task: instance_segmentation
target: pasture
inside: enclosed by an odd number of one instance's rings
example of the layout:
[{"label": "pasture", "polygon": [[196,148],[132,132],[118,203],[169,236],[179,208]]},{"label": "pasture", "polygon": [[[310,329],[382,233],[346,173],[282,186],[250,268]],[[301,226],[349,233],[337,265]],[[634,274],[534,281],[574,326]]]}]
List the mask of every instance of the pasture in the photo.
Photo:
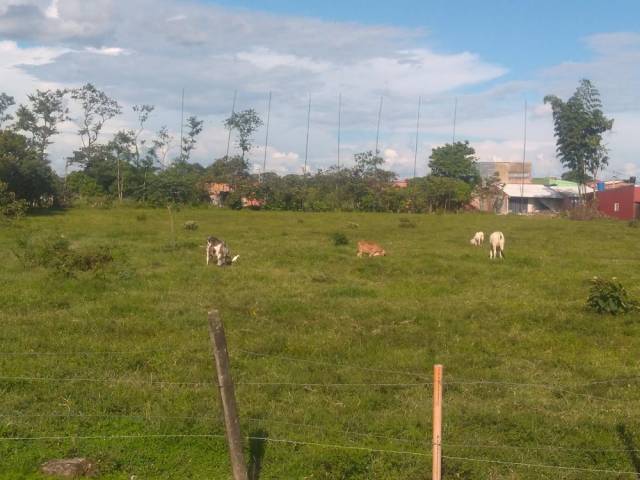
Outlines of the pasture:
[{"label": "pasture", "polygon": [[[536,479],[635,478],[628,474],[530,467],[478,461],[484,460],[630,472],[640,465],[635,449],[640,449],[639,315],[598,316],[584,309],[591,276],[618,277],[636,298],[640,297],[640,231],[620,221],[577,222],[558,218],[496,216],[475,214],[398,216],[393,214],[241,212],[213,209],[182,209],[175,214],[176,238],[172,238],[168,210],[117,208],[103,210],[81,208],[0,225],[0,437],[66,437],[21,441],[0,439],[0,479],[40,479],[39,464],[53,458],[85,456],[98,462],[100,479],[229,479],[230,471],[224,438],[182,436],[223,434],[207,325],[207,310],[217,307],[225,324],[244,435],[274,440],[246,442],[247,456],[261,461],[260,479],[430,479],[431,424],[431,375],[433,363],[444,364],[444,479]],[[20,259],[19,240],[56,238],[63,234],[73,248],[107,245],[114,260],[98,270],[65,276],[45,267],[26,265]],[[230,268],[205,267],[204,246],[207,234],[223,238],[240,260]],[[468,242],[477,230],[506,234],[505,261],[489,261],[489,244],[474,249]],[[388,256],[357,259],[355,251],[359,238],[381,243]],[[345,232],[350,244],[335,246],[331,234]],[[183,230],[182,225],[192,219],[200,225],[198,231]],[[348,450],[307,443],[356,447]]]}]

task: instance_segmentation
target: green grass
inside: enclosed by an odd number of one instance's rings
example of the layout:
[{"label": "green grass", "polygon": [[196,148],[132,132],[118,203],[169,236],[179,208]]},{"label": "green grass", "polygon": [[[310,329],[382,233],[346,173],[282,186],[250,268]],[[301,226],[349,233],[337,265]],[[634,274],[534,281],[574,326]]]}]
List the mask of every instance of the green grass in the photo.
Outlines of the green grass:
[{"label": "green grass", "polygon": [[[429,381],[434,363],[444,364],[446,382],[469,380],[572,385],[638,375],[640,319],[636,313],[619,317],[594,315],[584,309],[591,276],[618,277],[633,297],[640,298],[640,232],[619,221],[572,222],[564,219],[461,215],[410,216],[416,228],[401,228],[397,215],[241,212],[212,209],[185,209],[176,213],[176,226],[193,219],[201,226],[195,233],[177,227],[174,246],[167,210],[112,209],[106,210],[77,209],[0,226],[0,352],[123,352],[119,354],[0,355],[0,376],[100,379],[96,382],[49,382],[0,379],[0,437],[223,434],[216,390],[209,385],[159,385],[148,381],[198,383],[215,379],[205,313],[217,307],[225,323],[244,434],[319,443],[429,453],[431,393],[430,386],[378,387],[255,386],[245,382],[338,383],[416,383]],[[444,455],[504,461],[632,471],[633,453],[547,449],[554,445],[575,449],[640,449],[640,380],[555,389],[520,385],[446,384],[444,395]],[[86,456],[98,461],[102,479],[230,479],[225,440],[217,438],[77,439],[0,442],[0,479],[40,479],[38,465],[51,458]],[[430,479],[430,457],[267,442],[260,479]],[[19,238],[52,237],[63,233],[73,247],[111,246],[115,261],[104,269],[65,277],[41,267],[24,267],[13,253]],[[547,479],[630,478],[623,476],[541,469],[444,459],[446,479]],[[208,234],[225,239],[240,259],[231,269],[204,265],[204,240]],[[476,230],[505,232],[507,260],[490,262],[486,245],[478,250],[468,244]],[[358,260],[354,247],[359,238],[381,243],[389,256]],[[334,366],[250,355],[246,351],[330,363]],[[345,231],[350,244],[335,247],[330,234]],[[458,445],[515,445],[524,449],[464,447]],[[401,372],[391,373],[352,368],[347,365]]]}]

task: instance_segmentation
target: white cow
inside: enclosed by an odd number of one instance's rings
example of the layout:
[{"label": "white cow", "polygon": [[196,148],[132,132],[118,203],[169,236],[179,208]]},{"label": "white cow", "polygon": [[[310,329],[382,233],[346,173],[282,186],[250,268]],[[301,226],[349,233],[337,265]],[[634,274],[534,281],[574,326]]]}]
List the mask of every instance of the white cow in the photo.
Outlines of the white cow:
[{"label": "white cow", "polygon": [[500,258],[504,258],[504,254],[505,238],[502,232],[493,232],[490,236],[490,259]]},{"label": "white cow", "polygon": [[482,232],[476,232],[474,236],[470,241],[471,245],[478,246],[482,245],[484,241],[484,233]]}]

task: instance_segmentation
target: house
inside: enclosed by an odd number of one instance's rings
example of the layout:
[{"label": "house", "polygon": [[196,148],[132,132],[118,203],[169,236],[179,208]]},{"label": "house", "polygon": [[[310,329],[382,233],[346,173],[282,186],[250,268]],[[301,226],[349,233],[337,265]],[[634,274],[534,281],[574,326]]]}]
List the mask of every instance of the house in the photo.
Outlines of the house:
[{"label": "house", "polygon": [[531,183],[532,177],[532,166],[531,162],[501,162],[478,162],[476,165],[482,178],[487,178],[493,176],[496,172],[500,179],[500,183],[520,183],[524,182],[526,184]]},{"label": "house", "polygon": [[393,181],[392,185],[396,188],[403,189],[408,187],[408,181],[407,179],[403,179],[401,180],[397,180]]},{"label": "house", "polygon": [[[562,182],[556,185],[546,185],[530,183],[507,183],[502,186],[498,195],[488,199],[475,198],[471,205],[483,211],[492,211],[496,213],[503,213],[528,214],[556,212],[571,208],[577,204],[580,196],[578,185],[572,182]],[[588,195],[593,193],[593,189],[585,187]]]},{"label": "house", "polygon": [[605,184],[604,189],[596,193],[599,211],[608,216],[625,220],[640,219],[640,186],[628,183],[618,184],[613,187]]},{"label": "house", "polygon": [[228,194],[234,190],[232,186],[227,183],[222,183],[210,182],[204,185],[213,204],[219,207],[221,207],[223,203],[224,199]]}]

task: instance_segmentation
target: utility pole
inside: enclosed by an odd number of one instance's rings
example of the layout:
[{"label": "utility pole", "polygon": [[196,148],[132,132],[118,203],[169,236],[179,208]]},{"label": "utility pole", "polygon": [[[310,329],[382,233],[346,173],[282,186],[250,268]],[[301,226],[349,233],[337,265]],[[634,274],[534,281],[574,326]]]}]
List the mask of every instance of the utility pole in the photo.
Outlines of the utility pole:
[{"label": "utility pole", "polygon": [[180,158],[182,161],[183,155],[183,138],[184,116],[184,96],[185,90],[183,86],[182,90],[181,103],[181,116],[180,137]]},{"label": "utility pole", "polygon": [[305,159],[304,170],[303,174],[306,176],[307,175],[308,161],[308,157],[309,137],[310,125],[311,103],[311,95],[309,94],[308,112],[307,119],[306,143],[305,150]]},{"label": "utility pole", "polygon": [[268,99],[267,118],[266,128],[265,143],[263,166],[262,174],[266,173],[266,165],[267,153],[269,134],[270,120],[270,116],[272,96],[272,92],[270,90]]},{"label": "utility pole", "polygon": [[524,116],[523,139],[523,152],[522,161],[521,184],[521,199],[520,203],[521,211],[524,210],[526,211],[524,204],[524,186],[525,164],[526,154],[527,132],[527,102],[525,98],[524,105]]},{"label": "utility pole", "polygon": [[341,135],[341,108],[342,98],[341,93],[339,93],[338,102],[338,131],[337,138],[338,142],[337,149],[337,162],[338,170],[340,167],[340,157]]},{"label": "utility pole", "polygon": [[378,115],[377,126],[376,141],[376,145],[375,150],[376,156],[379,152],[379,135],[380,131],[381,119],[383,104],[383,97],[381,94]]},{"label": "utility pole", "polygon": [[452,144],[455,143],[456,132],[457,112],[457,111],[458,100],[456,96],[454,106],[453,126]]},{"label": "utility pole", "polygon": [[[230,147],[231,132],[233,128],[229,127],[228,138],[226,150],[225,160],[229,161],[228,160]],[[237,97],[237,90],[234,90],[234,93],[232,105],[231,115],[232,117],[235,112],[236,103]]]},{"label": "utility pole", "polygon": [[421,96],[419,96],[418,107],[417,119],[416,132],[415,144],[414,159],[413,174],[413,178],[416,178],[417,168],[417,158],[418,154],[419,136],[420,122],[421,104]]}]

